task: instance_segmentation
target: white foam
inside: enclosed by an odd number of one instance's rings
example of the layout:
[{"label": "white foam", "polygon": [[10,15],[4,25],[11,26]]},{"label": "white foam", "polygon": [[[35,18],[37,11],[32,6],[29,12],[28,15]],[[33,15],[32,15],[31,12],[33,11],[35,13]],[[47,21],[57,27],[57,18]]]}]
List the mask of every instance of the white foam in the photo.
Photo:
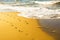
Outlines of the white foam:
[{"label": "white foam", "polygon": [[[20,14],[17,14],[21,16],[26,17],[26,18],[30,18],[30,17],[40,17],[40,18],[43,17],[44,15],[50,15],[50,14],[60,14],[60,12],[58,12],[58,10],[50,10],[45,8],[42,8],[40,9],[40,8],[34,8],[33,10],[31,7],[30,9],[26,9],[26,12]],[[30,10],[31,9],[31,10]]]},{"label": "white foam", "polygon": [[41,18],[45,15],[54,14],[60,14],[60,11],[58,10],[51,10],[44,7],[43,6],[39,7],[30,7],[18,6],[20,7],[16,6],[6,5],[0,5],[0,12],[2,8],[3,9],[9,9],[14,10],[21,13],[17,14],[17,16],[22,16],[28,18],[34,17]]}]

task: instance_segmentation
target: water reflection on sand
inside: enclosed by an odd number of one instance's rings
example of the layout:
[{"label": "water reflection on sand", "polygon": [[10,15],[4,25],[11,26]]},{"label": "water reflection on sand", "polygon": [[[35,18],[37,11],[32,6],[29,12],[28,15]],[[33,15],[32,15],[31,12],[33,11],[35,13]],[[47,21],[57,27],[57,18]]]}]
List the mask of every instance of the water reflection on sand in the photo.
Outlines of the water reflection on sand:
[{"label": "water reflection on sand", "polygon": [[45,32],[46,32],[50,35],[54,37],[55,37],[56,40],[60,40],[60,19],[41,19],[39,20],[38,20],[40,25],[42,26],[42,30]]}]

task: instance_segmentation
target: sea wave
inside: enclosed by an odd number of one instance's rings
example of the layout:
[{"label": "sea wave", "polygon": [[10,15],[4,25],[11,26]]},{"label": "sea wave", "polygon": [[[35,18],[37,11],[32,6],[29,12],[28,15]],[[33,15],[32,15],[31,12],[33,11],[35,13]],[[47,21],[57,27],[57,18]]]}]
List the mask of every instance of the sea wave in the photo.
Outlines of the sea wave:
[{"label": "sea wave", "polygon": [[[31,7],[35,5],[34,4],[30,6],[26,5],[28,6],[18,6],[14,5],[16,6],[9,5],[5,5],[1,4],[0,6],[0,10],[3,9],[3,10],[7,9],[10,10],[8,9],[13,10],[14,10],[18,12],[20,12],[20,13],[16,15],[18,16],[22,16],[28,18],[34,17],[32,18],[36,17],[37,18],[41,18],[45,16],[46,14],[46,16],[52,14],[60,14],[60,9],[49,9],[51,2],[48,4],[49,3],[45,4],[45,1],[43,5],[42,3],[43,3],[42,1],[39,5],[39,2],[37,7]],[[47,6],[46,7],[46,5],[47,5]],[[56,8],[57,8],[57,7],[56,6]]]}]

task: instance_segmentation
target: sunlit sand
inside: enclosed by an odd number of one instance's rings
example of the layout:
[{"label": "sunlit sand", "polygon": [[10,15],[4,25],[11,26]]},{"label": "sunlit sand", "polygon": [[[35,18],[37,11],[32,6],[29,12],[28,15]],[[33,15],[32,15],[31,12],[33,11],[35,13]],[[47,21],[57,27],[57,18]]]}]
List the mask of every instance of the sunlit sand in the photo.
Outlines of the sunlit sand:
[{"label": "sunlit sand", "polygon": [[37,22],[37,20],[33,19],[29,19],[19,16],[16,15],[20,12],[0,12],[0,37],[1,35],[0,40],[54,40],[54,38],[49,35],[41,30],[41,28],[39,28],[39,26]]}]

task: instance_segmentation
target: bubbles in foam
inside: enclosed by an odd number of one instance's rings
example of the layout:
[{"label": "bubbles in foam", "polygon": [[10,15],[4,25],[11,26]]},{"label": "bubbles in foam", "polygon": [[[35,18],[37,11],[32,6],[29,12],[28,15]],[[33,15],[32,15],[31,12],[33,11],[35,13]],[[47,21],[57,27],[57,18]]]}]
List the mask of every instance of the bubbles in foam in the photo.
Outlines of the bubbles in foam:
[{"label": "bubbles in foam", "polygon": [[28,18],[34,17],[39,18],[41,18],[45,16],[50,15],[52,16],[52,14],[56,15],[54,14],[60,14],[59,10],[54,10],[48,9],[44,7],[40,8],[39,6],[39,8],[37,7],[33,9],[31,8],[33,7],[29,7],[31,9],[26,9],[27,7],[26,8],[25,6],[26,12],[19,14],[17,15],[22,16]]},{"label": "bubbles in foam", "polygon": [[[60,9],[55,10],[49,9],[45,7],[41,4],[39,4],[39,7],[30,7],[18,6],[20,7],[16,6],[6,5],[0,5],[0,9],[9,9],[14,10],[21,13],[17,14],[18,16],[22,16],[28,18],[36,18],[36,19],[44,17],[46,18],[50,18],[49,17],[48,15],[52,14],[56,15],[54,14],[60,14]],[[58,16],[58,18],[59,18],[59,17]]]}]

